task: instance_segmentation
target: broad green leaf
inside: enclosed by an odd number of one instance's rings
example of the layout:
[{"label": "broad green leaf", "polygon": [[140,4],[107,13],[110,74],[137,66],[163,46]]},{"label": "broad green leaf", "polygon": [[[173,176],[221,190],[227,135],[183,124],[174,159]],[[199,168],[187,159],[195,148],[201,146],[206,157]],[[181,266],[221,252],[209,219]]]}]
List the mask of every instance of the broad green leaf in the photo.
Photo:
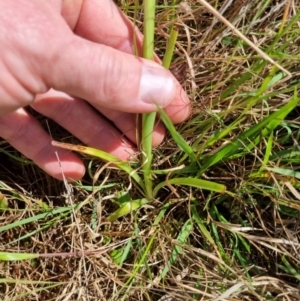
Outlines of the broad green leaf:
[{"label": "broad green leaf", "polygon": [[117,199],[115,201],[121,208],[124,204],[125,205],[131,201],[131,198],[128,192],[129,191],[119,191],[117,194]]},{"label": "broad green leaf", "polygon": [[165,203],[158,215],[156,217],[152,225],[152,227],[153,227],[157,226],[163,217],[164,217],[167,210],[170,206],[170,202],[166,202],[168,203]]},{"label": "broad green leaf", "polygon": [[120,266],[122,266],[122,265],[126,259],[127,259],[130,254],[130,250],[132,245],[132,239],[130,239],[126,245],[125,247],[118,248],[114,250],[109,254],[113,261],[115,263]]},{"label": "broad green leaf", "polygon": [[147,199],[143,198],[144,199],[139,199],[128,202],[108,217],[107,220],[111,222],[116,220],[117,219],[134,211],[135,211],[141,207],[149,202]]},{"label": "broad green leaf", "polygon": [[8,207],[8,202],[6,197],[0,192],[0,209],[7,209]]}]

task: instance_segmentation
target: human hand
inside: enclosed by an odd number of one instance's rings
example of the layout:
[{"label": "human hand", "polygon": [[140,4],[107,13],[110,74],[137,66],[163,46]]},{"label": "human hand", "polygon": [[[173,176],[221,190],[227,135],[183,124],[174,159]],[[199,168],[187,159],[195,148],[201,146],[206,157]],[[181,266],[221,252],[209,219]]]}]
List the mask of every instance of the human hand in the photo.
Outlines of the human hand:
[{"label": "human hand", "polygon": [[[134,34],[137,39],[137,48],[140,56],[142,47],[142,35],[134,29],[132,24],[111,0],[60,0],[38,1],[16,0],[12,1],[0,0],[0,136],[55,178],[62,179],[61,170],[54,152],[57,152],[66,179],[80,179],[85,171],[83,163],[76,155],[52,146],[50,137],[42,128],[35,118],[28,113],[24,107],[29,105],[43,115],[52,119],[88,145],[111,153],[122,159],[127,159],[135,150],[135,113],[144,113],[157,110],[154,102],[164,107],[174,124],[183,121],[190,113],[189,99],[171,73],[155,63],[134,56]],[[158,123],[153,134],[153,146],[157,145],[163,140],[164,128]]]}]

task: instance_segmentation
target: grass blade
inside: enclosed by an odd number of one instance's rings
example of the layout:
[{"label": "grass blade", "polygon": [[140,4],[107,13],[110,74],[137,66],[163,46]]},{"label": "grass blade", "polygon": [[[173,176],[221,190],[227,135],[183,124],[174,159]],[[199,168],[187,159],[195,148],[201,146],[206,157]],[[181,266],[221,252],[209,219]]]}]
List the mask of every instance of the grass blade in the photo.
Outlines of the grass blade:
[{"label": "grass blade", "polygon": [[56,147],[60,147],[61,148],[79,152],[85,154],[95,157],[96,157],[107,162],[110,162],[122,170],[129,174],[143,190],[144,192],[144,184],[143,182],[137,173],[135,169],[134,171],[128,164],[128,163],[120,160],[116,157],[115,156],[100,150],[94,148],[77,145],[74,145],[66,143],[61,143],[56,141],[52,141],[52,145]]},{"label": "grass blade", "polygon": [[39,254],[23,253],[14,253],[4,252],[0,252],[0,261],[12,261],[23,260],[27,260],[40,257],[39,256]]},{"label": "grass blade", "polygon": [[173,54],[177,39],[178,35],[178,31],[176,28],[172,28],[169,40],[168,41],[168,42],[165,54],[163,60],[162,65],[167,69],[169,69],[171,62]]},{"label": "grass blade", "polygon": [[52,210],[52,211],[40,214],[14,222],[0,227],[0,232],[6,231],[10,229],[24,225],[29,223],[38,221],[42,219],[52,217],[55,215],[63,213],[69,211],[71,212],[72,211],[72,207],[70,206],[66,207],[62,207],[57,209]]},{"label": "grass blade", "polygon": [[195,221],[197,224],[199,229],[203,236],[204,237],[205,237],[212,246],[216,246],[216,244],[210,233],[207,229],[202,219],[199,215],[199,214],[196,209],[196,206],[193,205],[191,208],[192,216]]},{"label": "grass blade", "polygon": [[173,178],[175,179],[171,179],[162,182],[156,186],[153,192],[154,197],[156,197],[157,193],[162,187],[174,184],[177,185],[195,187],[201,189],[202,189],[223,193],[226,191],[226,187],[224,185],[212,182],[205,180],[193,178]]},{"label": "grass blade", "polygon": [[[200,170],[200,174],[204,172],[206,169],[224,159],[229,157],[233,154],[236,154],[240,148],[244,148],[248,144],[248,149],[252,149],[261,139],[260,135],[266,136],[278,126],[287,115],[290,112],[295,108],[298,103],[299,99],[296,95],[295,91],[294,97],[285,105],[261,121],[257,124],[253,126],[248,130],[240,135],[236,138],[229,144],[227,144],[215,154],[207,158],[205,158],[205,162]],[[253,141],[249,146],[249,140]]]},{"label": "grass blade", "polygon": [[164,110],[158,107],[157,106],[158,111],[163,122],[166,127],[179,148],[183,151],[190,157],[193,162],[198,162],[197,158],[192,149],[187,143],[184,139],[177,131],[175,127],[170,119],[164,111]]},{"label": "grass blade", "polygon": [[171,256],[168,263],[165,267],[161,273],[159,278],[162,279],[164,278],[169,271],[171,266],[176,262],[177,258],[184,250],[182,246],[183,245],[187,242],[186,241],[191,233],[193,229],[193,224],[191,220],[189,218],[182,227],[180,232],[177,238],[178,245],[175,245],[175,246],[171,254]]}]

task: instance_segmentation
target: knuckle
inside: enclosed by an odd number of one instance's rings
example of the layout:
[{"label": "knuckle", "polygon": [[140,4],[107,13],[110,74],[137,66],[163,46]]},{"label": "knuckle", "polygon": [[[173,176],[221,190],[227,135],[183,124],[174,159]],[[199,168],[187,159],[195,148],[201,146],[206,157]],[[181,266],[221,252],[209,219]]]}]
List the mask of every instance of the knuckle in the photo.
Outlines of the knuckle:
[{"label": "knuckle", "polygon": [[119,57],[117,52],[110,51],[109,55],[103,55],[103,58],[110,57],[110,59],[102,63],[103,73],[105,76],[101,81],[100,85],[101,89],[100,93],[101,93],[103,98],[105,102],[107,102],[108,107],[113,107],[113,106],[122,102],[124,96],[132,84],[132,71]]},{"label": "knuckle", "polygon": [[0,63],[1,72],[0,75],[0,98],[4,108],[3,110],[6,112],[12,111],[20,107],[24,107],[34,100],[35,94],[41,91],[45,90],[45,87],[38,79],[18,58],[14,59],[14,56],[5,56]]},{"label": "knuckle", "polygon": [[[62,100],[57,102],[50,106],[47,106],[47,114],[45,114],[59,124],[66,124],[69,122],[74,122],[74,119],[72,119],[72,115],[74,108],[75,110],[76,105],[77,104],[73,102],[79,102],[78,100],[74,100],[70,101],[69,99],[64,99]],[[43,113],[43,111],[40,112]]]},{"label": "knuckle", "polygon": [[29,122],[23,123],[17,125],[14,123],[10,121],[14,119],[15,118],[12,118],[11,114],[9,114],[5,116],[0,118],[0,136],[4,139],[10,144],[14,145],[14,141],[19,141],[30,132],[31,125]]}]

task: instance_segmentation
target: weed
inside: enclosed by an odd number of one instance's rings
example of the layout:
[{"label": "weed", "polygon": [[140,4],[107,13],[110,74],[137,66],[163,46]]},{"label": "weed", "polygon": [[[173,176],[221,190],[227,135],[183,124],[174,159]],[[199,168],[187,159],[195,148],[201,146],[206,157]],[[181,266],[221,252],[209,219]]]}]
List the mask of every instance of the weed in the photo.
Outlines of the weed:
[{"label": "weed", "polygon": [[[170,132],[161,146],[152,150],[150,141],[142,143],[143,164],[127,164],[98,150],[84,147],[79,150],[115,165],[106,165],[94,159],[89,166],[89,175],[81,182],[70,185],[68,195],[62,184],[44,175],[33,165],[9,147],[5,142],[1,143],[0,206],[1,213],[0,240],[2,260],[10,260],[0,262],[2,300],[81,300],[157,300],[163,296],[172,296],[179,300],[299,300],[299,261],[299,144],[299,67],[300,7],[296,1],[207,1],[235,27],[233,33],[212,10],[202,5],[205,1],[158,1],[156,6],[155,51],[162,57],[166,51],[166,41],[173,28],[178,34],[170,67],[193,101],[193,114],[187,122],[175,127],[161,110],[160,117]],[[137,27],[142,27],[143,7],[140,0],[119,0],[118,4],[134,21]],[[236,29],[264,52],[264,57],[237,33]],[[21,261],[27,253],[35,259]],[[148,138],[151,126],[141,140]],[[103,173],[97,173],[100,164]],[[53,133],[59,141],[59,134]],[[69,148],[76,148],[73,143]]]}]

